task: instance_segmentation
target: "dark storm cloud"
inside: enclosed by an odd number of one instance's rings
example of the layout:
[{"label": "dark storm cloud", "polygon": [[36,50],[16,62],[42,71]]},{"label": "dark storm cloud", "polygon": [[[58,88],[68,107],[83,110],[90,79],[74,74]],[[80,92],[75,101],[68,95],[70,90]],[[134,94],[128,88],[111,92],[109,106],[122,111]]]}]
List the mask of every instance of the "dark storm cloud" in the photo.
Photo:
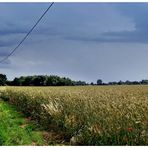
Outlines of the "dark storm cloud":
[{"label": "dark storm cloud", "polygon": [[27,31],[28,30],[24,27],[23,27],[20,25],[13,23],[11,23],[5,22],[5,26],[3,25],[0,29],[0,36],[5,35],[15,34],[26,33]]},{"label": "dark storm cloud", "polygon": [[3,51],[0,50],[0,57],[2,57],[8,55],[9,52]]},{"label": "dark storm cloud", "polygon": [[14,44],[14,41],[6,41],[0,40],[0,47],[8,47]]},{"label": "dark storm cloud", "polygon": [[[148,57],[147,59],[148,51],[148,28],[148,22],[147,18],[148,12],[148,4],[127,4],[123,3],[119,4],[115,3],[55,3],[55,4],[27,39],[22,45],[6,62],[7,63],[0,64],[0,72],[6,73],[8,77],[12,79],[17,76],[23,75],[42,74],[55,74],[61,76],[66,76],[78,80],[85,80],[89,82],[94,81],[95,83],[98,78],[102,78],[104,81],[123,80],[129,79],[130,80],[139,80],[147,77],[148,70],[147,69]],[[4,57],[15,47],[41,15],[46,8],[48,7],[49,3],[0,3],[0,20],[1,18],[0,27],[0,59]]]},{"label": "dark storm cloud", "polygon": [[[21,23],[16,22],[16,23],[5,22],[5,23],[0,29],[0,36],[13,34],[17,35],[18,34],[24,34],[28,33],[28,31],[32,28],[35,23],[34,21],[33,23],[29,25],[30,24],[25,25]],[[50,35],[57,34],[56,28],[55,28],[51,26],[46,27],[48,26],[43,26],[41,27],[39,28],[41,29],[35,29],[33,32],[33,34],[50,34],[48,33],[52,34]]]}]

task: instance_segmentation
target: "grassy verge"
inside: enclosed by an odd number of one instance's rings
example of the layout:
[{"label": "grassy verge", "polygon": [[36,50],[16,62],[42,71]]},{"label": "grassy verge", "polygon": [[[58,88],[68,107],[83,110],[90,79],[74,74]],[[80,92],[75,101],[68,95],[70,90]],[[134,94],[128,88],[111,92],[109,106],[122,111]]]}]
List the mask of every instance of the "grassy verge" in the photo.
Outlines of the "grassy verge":
[{"label": "grassy verge", "polygon": [[26,119],[19,113],[18,113],[14,107],[1,100],[0,101],[0,145],[6,146],[15,145],[43,145],[44,143],[43,137],[41,133],[41,132],[38,131],[35,125]]}]

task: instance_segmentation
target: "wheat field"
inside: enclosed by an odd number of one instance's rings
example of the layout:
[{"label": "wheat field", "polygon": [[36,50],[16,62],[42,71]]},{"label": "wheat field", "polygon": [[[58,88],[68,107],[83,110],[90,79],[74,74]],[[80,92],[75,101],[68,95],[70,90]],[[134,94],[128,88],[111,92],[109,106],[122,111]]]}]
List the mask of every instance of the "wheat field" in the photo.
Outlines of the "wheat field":
[{"label": "wheat field", "polygon": [[124,85],[122,86],[98,86],[56,87],[0,87],[0,97],[14,105],[25,114],[40,123],[45,129],[52,128],[57,129],[63,132],[65,136],[65,140],[69,141],[69,144],[74,145],[148,145],[148,85],[135,85],[128,86]]}]

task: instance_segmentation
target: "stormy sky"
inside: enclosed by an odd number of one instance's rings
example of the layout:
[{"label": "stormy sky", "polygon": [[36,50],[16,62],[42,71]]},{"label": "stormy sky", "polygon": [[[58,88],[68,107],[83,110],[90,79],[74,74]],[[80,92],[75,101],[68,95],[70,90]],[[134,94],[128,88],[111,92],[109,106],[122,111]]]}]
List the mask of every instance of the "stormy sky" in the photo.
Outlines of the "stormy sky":
[{"label": "stormy sky", "polygon": [[[3,63],[0,64],[0,73],[3,73],[7,75],[8,79],[12,79],[15,77],[23,75],[56,75],[68,77],[74,80],[83,80],[87,82],[96,82],[96,80],[100,78],[105,82],[111,81],[128,80],[135,80],[148,79],[148,3],[55,3],[50,10],[29,37],[15,53],[7,60]],[[0,3],[0,59],[4,58],[16,46],[49,5],[51,3]]]}]

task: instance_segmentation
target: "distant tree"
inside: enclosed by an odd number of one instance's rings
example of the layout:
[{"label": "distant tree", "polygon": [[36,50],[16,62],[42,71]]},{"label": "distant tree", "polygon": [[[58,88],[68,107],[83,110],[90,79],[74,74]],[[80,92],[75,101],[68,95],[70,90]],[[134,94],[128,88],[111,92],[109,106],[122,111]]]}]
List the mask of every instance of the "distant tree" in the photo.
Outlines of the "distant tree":
[{"label": "distant tree", "polygon": [[46,86],[51,86],[52,84],[52,78],[51,77],[47,77],[46,80]]},{"label": "distant tree", "polygon": [[17,86],[67,86],[82,85],[87,85],[85,81],[73,81],[70,79],[65,77],[61,77],[54,75],[46,76],[48,75],[43,76],[45,75],[35,75],[33,76],[22,76],[18,78],[16,78],[11,82],[9,82],[9,84]]},{"label": "distant tree", "polygon": [[106,83],[102,83],[102,85],[109,85]]},{"label": "distant tree", "polygon": [[44,78],[41,76],[33,76],[32,81],[32,85],[37,86],[43,86],[44,84]]},{"label": "distant tree", "polygon": [[119,83],[114,81],[112,82],[107,83],[110,85],[117,85]]},{"label": "distant tree", "polygon": [[97,85],[102,85],[103,81],[100,79],[97,80]]},{"label": "distant tree", "polygon": [[23,86],[24,82],[26,78],[25,76],[21,76],[19,79],[20,86]]},{"label": "distant tree", "polygon": [[92,83],[91,81],[90,85],[94,85],[93,81]]},{"label": "distant tree", "polygon": [[123,85],[124,83],[124,82],[120,80],[118,83],[118,85]]},{"label": "distant tree", "polygon": [[0,74],[0,86],[6,85],[7,78],[5,74]]},{"label": "distant tree", "polygon": [[135,85],[139,84],[141,83],[137,81],[133,81],[132,84]]},{"label": "distant tree", "polygon": [[[8,81],[6,75],[2,74],[0,74],[0,85],[6,85],[23,86],[71,86],[92,85],[96,85],[92,82],[89,84],[84,81],[74,81],[70,79],[65,77],[61,77],[54,75],[46,76],[48,75],[42,75],[26,76],[22,76],[18,78],[14,78],[14,80],[12,81]],[[123,85],[125,84],[127,85],[148,84],[148,80],[146,79],[144,79],[140,81],[130,81],[128,80],[124,82],[120,80],[119,82],[113,81],[114,82],[102,83],[104,82],[100,79],[97,80],[97,85]]]},{"label": "distant tree", "polygon": [[33,85],[32,80],[33,79],[32,76],[29,76],[25,77],[23,82],[22,83],[23,86],[29,86]]},{"label": "distant tree", "polygon": [[79,86],[87,85],[85,81],[82,81],[78,80],[80,81],[76,81],[75,80],[74,85],[81,85]]},{"label": "distant tree", "polygon": [[16,86],[20,86],[21,85],[20,80],[19,78],[14,78],[13,82],[12,80],[12,85]]},{"label": "distant tree", "polygon": [[128,80],[124,82],[126,83],[124,84],[129,85],[133,83]]},{"label": "distant tree", "polygon": [[63,77],[65,78],[61,78],[60,80],[64,86],[73,86],[74,84],[74,83],[71,79],[67,78]]},{"label": "distant tree", "polygon": [[148,84],[148,80],[146,79],[143,80],[139,83],[144,84]]},{"label": "distant tree", "polygon": [[11,86],[12,85],[12,81],[8,80],[6,81],[6,85]]}]

